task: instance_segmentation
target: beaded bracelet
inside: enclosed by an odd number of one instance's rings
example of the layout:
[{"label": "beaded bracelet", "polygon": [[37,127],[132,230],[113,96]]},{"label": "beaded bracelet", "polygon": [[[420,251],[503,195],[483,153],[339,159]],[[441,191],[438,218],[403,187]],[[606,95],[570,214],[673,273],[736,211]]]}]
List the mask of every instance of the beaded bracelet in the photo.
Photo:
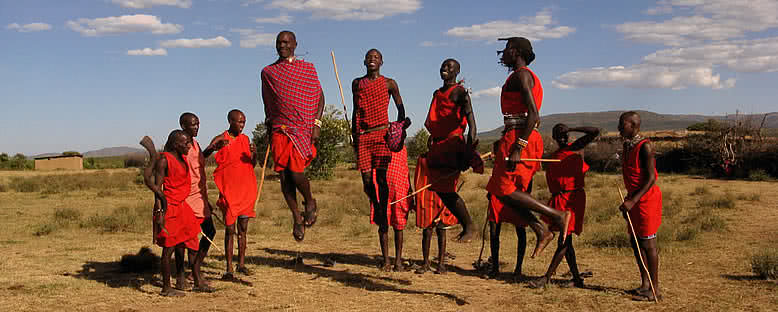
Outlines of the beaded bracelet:
[{"label": "beaded bracelet", "polygon": [[322,121],[318,119],[314,119],[314,125],[320,128],[322,127]]}]

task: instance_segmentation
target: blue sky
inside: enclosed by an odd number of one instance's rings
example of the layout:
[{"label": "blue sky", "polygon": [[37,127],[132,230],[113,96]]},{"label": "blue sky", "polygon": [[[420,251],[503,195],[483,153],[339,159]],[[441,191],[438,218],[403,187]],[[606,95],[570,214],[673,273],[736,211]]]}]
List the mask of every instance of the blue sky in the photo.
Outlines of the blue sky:
[{"label": "blue sky", "polygon": [[180,113],[191,110],[201,118],[200,141],[205,141],[227,128],[226,112],[235,107],[247,113],[247,134],[264,115],[259,94],[259,70],[276,59],[273,42],[278,31],[288,29],[298,34],[297,54],[316,65],[328,103],[342,107],[329,52],[335,51],[349,111],[351,106],[350,80],[364,74],[363,55],[369,48],[378,48],[384,54],[383,74],[397,81],[415,132],[423,123],[433,91],[442,84],[437,70],[444,59],[452,57],[460,61],[466,85],[471,89],[480,132],[500,126],[498,88],[509,73],[497,64],[496,50],[503,48],[495,39],[500,36],[526,36],[532,40],[537,58],[531,66],[543,83],[545,94],[541,115],[569,112],[640,109],[663,113],[718,114],[740,112],[753,113],[778,111],[774,98],[778,67],[778,0],[555,1],[297,0],[0,0],[0,152],[32,154],[70,150],[84,151],[113,146],[136,146],[141,136],[150,134],[159,145],[176,123]]}]

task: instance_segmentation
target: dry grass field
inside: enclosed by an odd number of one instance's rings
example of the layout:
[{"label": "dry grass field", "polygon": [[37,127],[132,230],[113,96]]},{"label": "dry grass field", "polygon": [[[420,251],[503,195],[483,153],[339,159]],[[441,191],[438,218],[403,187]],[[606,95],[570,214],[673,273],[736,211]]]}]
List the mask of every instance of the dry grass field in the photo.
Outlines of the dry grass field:
[{"label": "dry grass field", "polygon": [[[339,168],[333,180],[312,182],[321,209],[317,225],[306,232],[306,240],[298,245],[291,236],[291,217],[281,198],[278,180],[269,174],[256,217],[249,225],[248,266],[255,274],[232,281],[218,280],[224,271],[224,254],[212,248],[203,270],[217,291],[209,294],[188,292],[184,298],[160,298],[160,276],[156,272],[140,273],[123,272],[119,259],[151,244],[151,194],[140,185],[137,170],[88,171],[83,173],[55,172],[0,172],[0,307],[5,311],[148,311],[154,309],[169,311],[392,311],[411,310],[472,311],[495,310],[630,311],[634,310],[681,311],[775,311],[778,304],[778,282],[758,279],[751,269],[752,256],[767,248],[775,248],[778,243],[778,183],[708,180],[690,176],[662,175],[658,181],[664,195],[664,221],[660,232],[661,278],[665,299],[659,304],[631,301],[625,290],[639,286],[638,270],[628,246],[625,224],[617,212],[619,175],[590,174],[587,178],[588,203],[584,233],[574,239],[581,271],[592,271],[584,289],[566,289],[553,284],[544,290],[530,289],[509,277],[515,263],[515,235],[510,227],[503,229],[502,276],[499,280],[484,279],[473,267],[481,246],[480,238],[468,244],[447,244],[454,257],[448,275],[380,272],[375,265],[379,251],[375,226],[369,225],[369,208],[357,172]],[[489,176],[471,174],[465,174],[462,195],[479,227],[484,223],[486,204],[484,187]],[[405,258],[416,263],[421,259],[421,232],[414,225],[412,213],[405,236]],[[553,244],[537,259],[525,259],[524,273],[536,277],[544,273],[554,249]],[[541,172],[536,178],[534,195],[545,200],[549,197]],[[555,280],[560,282],[568,270],[565,263],[561,264]],[[301,266],[291,262],[299,251],[305,259]],[[218,194],[209,181],[209,194],[213,203]],[[216,240],[220,245],[224,234],[219,225]],[[337,262],[333,267],[323,265],[326,258]],[[529,232],[529,247],[534,245],[534,236]]]}]

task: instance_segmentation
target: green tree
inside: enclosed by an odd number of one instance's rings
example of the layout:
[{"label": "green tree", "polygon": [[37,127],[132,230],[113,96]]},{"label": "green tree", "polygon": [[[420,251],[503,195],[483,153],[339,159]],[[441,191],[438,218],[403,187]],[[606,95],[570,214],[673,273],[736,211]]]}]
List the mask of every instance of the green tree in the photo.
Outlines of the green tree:
[{"label": "green tree", "polygon": [[10,160],[10,156],[6,153],[0,153],[0,162],[6,162]]},{"label": "green tree", "polygon": [[409,159],[414,161],[421,155],[427,152],[428,148],[427,144],[430,136],[426,129],[422,128],[417,131],[406,144]]},{"label": "green tree", "polygon": [[687,130],[692,131],[718,132],[726,129],[728,127],[721,122],[714,119],[709,119],[706,121],[693,124],[687,127]]},{"label": "green tree", "polygon": [[[257,150],[258,164],[260,167],[262,165],[264,160],[265,154],[270,143],[270,137],[264,122],[262,123],[258,123],[255,128],[252,132],[252,142],[256,147]],[[272,167],[273,163],[273,157],[269,155],[268,157],[267,166]]]},{"label": "green tree", "polygon": [[342,112],[337,109],[333,106],[327,105],[321,119],[322,125],[320,135],[317,146],[317,156],[306,170],[306,175],[313,179],[329,179],[333,176],[334,170],[338,162],[344,161],[344,146],[348,144],[347,140],[349,136],[349,124],[344,119],[340,119]]}]

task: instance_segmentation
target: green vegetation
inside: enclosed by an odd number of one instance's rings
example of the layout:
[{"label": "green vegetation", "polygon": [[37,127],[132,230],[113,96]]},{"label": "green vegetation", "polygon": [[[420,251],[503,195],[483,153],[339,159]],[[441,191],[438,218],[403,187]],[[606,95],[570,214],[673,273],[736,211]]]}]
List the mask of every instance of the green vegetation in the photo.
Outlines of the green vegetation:
[{"label": "green vegetation", "polygon": [[773,248],[763,250],[753,256],[751,260],[752,271],[761,278],[766,279],[778,279],[778,249]]}]

